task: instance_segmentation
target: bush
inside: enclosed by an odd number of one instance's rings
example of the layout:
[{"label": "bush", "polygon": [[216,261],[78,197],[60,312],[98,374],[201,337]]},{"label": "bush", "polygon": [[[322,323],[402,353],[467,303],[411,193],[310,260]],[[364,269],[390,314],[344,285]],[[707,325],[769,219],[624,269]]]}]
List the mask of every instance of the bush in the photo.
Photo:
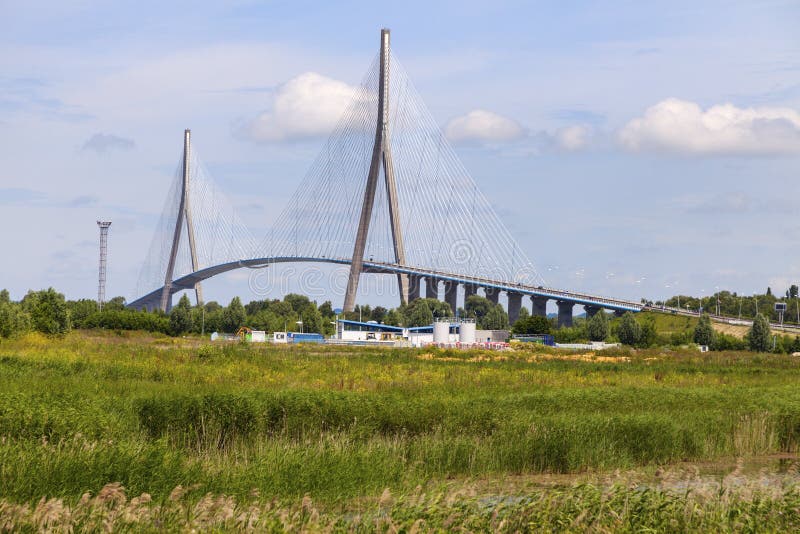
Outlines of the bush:
[{"label": "bush", "polygon": [[22,305],[30,314],[33,328],[41,333],[52,335],[66,334],[71,328],[71,322],[64,295],[55,291],[52,287],[38,292],[29,292],[23,300]]},{"label": "bush", "polygon": [[85,328],[98,328],[114,330],[140,330],[154,332],[159,332],[167,334],[170,332],[170,320],[165,316],[144,311],[132,310],[125,310],[121,311],[113,310],[105,310],[101,312],[96,312],[87,317],[83,322],[82,326]]},{"label": "bush", "polygon": [[715,333],[713,345],[711,346],[712,350],[719,351],[747,350],[748,346],[747,341],[724,333]]},{"label": "bush", "polygon": [[188,297],[184,294],[177,305],[171,310],[169,318],[170,324],[170,332],[173,336],[177,336],[192,331],[193,324],[193,320],[191,312],[191,306]]},{"label": "bush", "polygon": [[617,336],[622,344],[633,346],[637,345],[641,337],[641,328],[631,312],[626,312],[623,316],[617,331]]},{"label": "bush", "polygon": [[748,343],[750,350],[758,352],[767,352],[771,350],[772,346],[772,337],[769,322],[763,314],[758,314],[754,320],[753,325],[747,335]]},{"label": "bush", "polygon": [[693,335],[693,341],[699,345],[713,346],[715,334],[710,318],[707,314],[703,314],[700,318],[695,328]]},{"label": "bush", "polygon": [[609,336],[609,329],[608,320],[606,314],[601,310],[596,313],[588,322],[587,328],[589,339],[592,341],[603,341]]},{"label": "bush", "polygon": [[5,301],[0,301],[0,337],[9,338],[16,337],[30,331],[30,317],[28,313],[23,310],[19,304]]},{"label": "bush", "polygon": [[538,316],[527,316],[519,319],[512,327],[512,332],[517,335],[538,335],[549,334],[551,330],[551,326],[549,321],[546,317]]}]

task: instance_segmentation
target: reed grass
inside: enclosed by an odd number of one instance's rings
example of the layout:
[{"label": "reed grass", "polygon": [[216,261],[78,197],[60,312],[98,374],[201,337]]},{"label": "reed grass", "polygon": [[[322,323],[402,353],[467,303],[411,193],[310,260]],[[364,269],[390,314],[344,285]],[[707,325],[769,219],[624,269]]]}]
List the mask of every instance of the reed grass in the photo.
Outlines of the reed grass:
[{"label": "reed grass", "polygon": [[[789,356],[627,350],[598,354],[565,354],[542,348],[526,348],[507,353],[302,346],[211,345],[197,338],[175,339],[135,334],[77,332],[54,340],[34,335],[0,344],[0,498],[29,505],[31,514],[42,496],[75,503],[85,493],[118,482],[132,495],[147,494],[160,503],[178,486],[198,485],[193,495],[223,495],[242,501],[256,491],[263,497],[296,500],[308,494],[325,503],[347,502],[389,490],[403,495],[419,485],[455,477],[498,477],[539,473],[576,473],[796,451],[800,440],[800,362]],[[584,500],[592,491],[575,489]]]}]

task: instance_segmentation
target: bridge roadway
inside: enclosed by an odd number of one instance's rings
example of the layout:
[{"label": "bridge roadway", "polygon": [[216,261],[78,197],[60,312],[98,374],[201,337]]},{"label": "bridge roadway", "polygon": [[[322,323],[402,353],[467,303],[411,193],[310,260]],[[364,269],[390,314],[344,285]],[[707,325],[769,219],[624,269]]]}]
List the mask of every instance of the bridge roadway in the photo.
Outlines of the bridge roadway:
[{"label": "bridge roadway", "polygon": [[[540,300],[542,307],[546,300],[556,300],[559,304],[560,323],[571,324],[572,306],[576,304],[585,306],[592,310],[607,309],[619,313],[641,311],[644,305],[636,302],[544,287],[513,283],[394,264],[370,261],[364,261],[364,271],[371,273],[393,274],[404,273],[419,280],[423,278],[436,283],[434,287],[438,287],[438,282],[452,285],[457,284],[474,289],[482,287],[495,302],[500,292],[506,292],[516,303],[516,313],[518,313],[520,296],[528,296]],[[351,259],[345,258],[292,257],[267,257],[235,261],[202,269],[175,280],[171,287],[171,294],[184,290],[193,289],[195,284],[219,274],[240,268],[259,268],[279,263],[326,263],[344,265],[350,265]],[[159,306],[163,286],[129,303],[129,307],[137,309],[153,309]],[[510,315],[515,315],[511,309]]]},{"label": "bridge roadway", "polygon": [[[648,305],[626,300],[612,298],[545,287],[512,283],[388,263],[369,261],[364,261],[364,271],[369,273],[390,274],[403,273],[417,278],[474,287],[479,287],[493,291],[545,300],[554,300],[559,303],[566,303],[571,315],[571,306],[577,304],[586,306],[588,310],[607,309],[618,313],[648,311],[692,317],[700,317],[700,311],[672,307]],[[170,293],[193,289],[195,284],[222,273],[241,268],[256,269],[279,263],[326,263],[344,265],[349,265],[351,260],[347,258],[332,258],[292,257],[268,257],[235,261],[199,270],[174,281]],[[163,286],[128,304],[133,309],[154,309],[159,306]],[[743,326],[752,326],[751,321],[710,314],[712,321]],[[773,329],[800,333],[800,325],[770,323]],[[572,322],[562,315],[560,308],[559,322],[567,324]]]}]

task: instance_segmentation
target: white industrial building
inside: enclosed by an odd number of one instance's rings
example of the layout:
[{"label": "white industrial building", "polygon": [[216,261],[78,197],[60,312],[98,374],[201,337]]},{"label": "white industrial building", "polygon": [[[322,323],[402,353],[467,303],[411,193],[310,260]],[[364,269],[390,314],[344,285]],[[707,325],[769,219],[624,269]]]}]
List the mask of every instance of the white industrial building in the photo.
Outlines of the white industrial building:
[{"label": "white industrial building", "polygon": [[351,343],[378,344],[403,344],[415,347],[421,347],[433,344],[440,346],[463,347],[469,347],[477,345],[504,343],[508,341],[508,331],[502,330],[477,330],[475,320],[470,318],[465,319],[457,318],[437,318],[433,325],[407,328],[382,324],[373,321],[367,322],[340,320],[338,322],[336,339],[342,342]]}]

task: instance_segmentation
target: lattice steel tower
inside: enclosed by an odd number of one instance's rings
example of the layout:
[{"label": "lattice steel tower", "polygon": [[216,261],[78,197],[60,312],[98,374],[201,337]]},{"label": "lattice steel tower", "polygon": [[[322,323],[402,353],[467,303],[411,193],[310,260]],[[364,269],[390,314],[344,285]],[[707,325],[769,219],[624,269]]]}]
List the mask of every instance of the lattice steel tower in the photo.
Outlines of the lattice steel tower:
[{"label": "lattice steel tower", "polygon": [[108,230],[111,225],[111,221],[99,221],[98,219],[97,224],[100,230],[99,270],[98,285],[98,295],[97,299],[98,307],[101,311],[105,300],[105,291],[107,267],[107,248]]}]

